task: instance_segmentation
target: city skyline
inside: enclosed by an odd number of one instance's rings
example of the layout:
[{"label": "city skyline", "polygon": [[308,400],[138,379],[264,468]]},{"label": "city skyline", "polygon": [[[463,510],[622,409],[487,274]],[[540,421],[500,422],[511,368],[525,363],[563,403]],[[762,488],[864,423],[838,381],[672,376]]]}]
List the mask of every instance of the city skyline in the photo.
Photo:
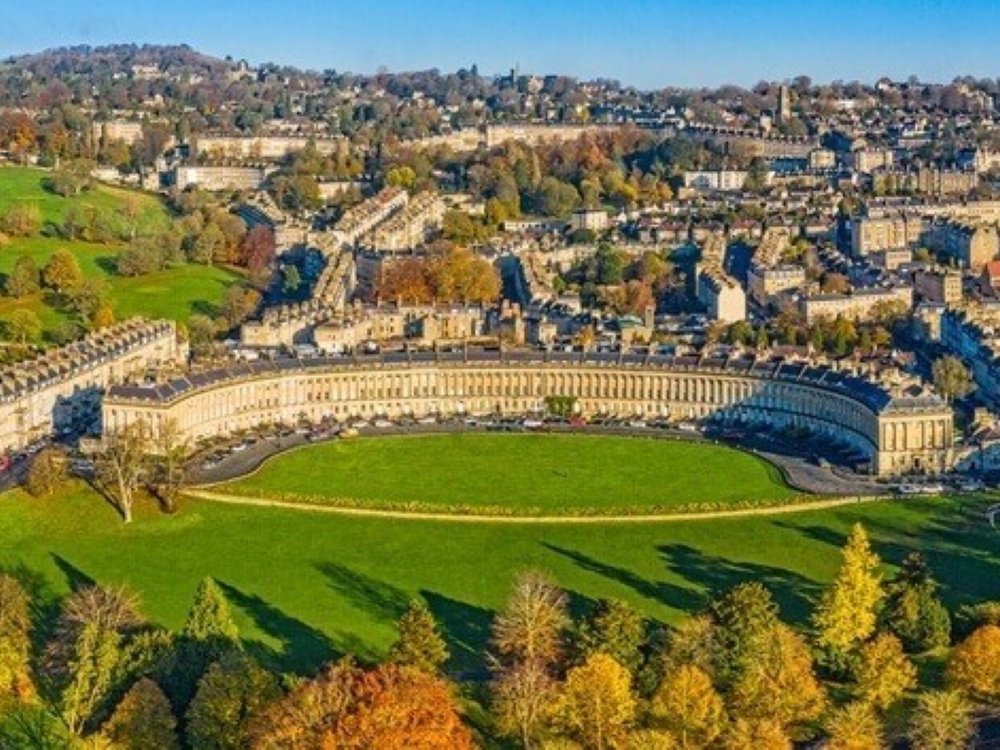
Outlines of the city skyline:
[{"label": "city skyline", "polygon": [[[0,53],[6,57],[62,46],[120,43],[185,44],[205,53],[309,68],[371,73],[383,67],[393,72],[434,68],[449,71],[476,64],[484,74],[503,73],[516,66],[526,73],[559,73],[584,78],[611,78],[645,89],[679,86],[752,85],[760,80],[781,80],[804,74],[819,82],[860,80],[870,82],[884,75],[900,80],[914,74],[922,80],[944,82],[960,76],[990,77],[990,31],[1000,19],[1000,8],[986,2],[880,2],[877,7],[851,0],[841,4],[833,16],[822,5],[801,7],[786,0],[777,0],[748,14],[738,3],[725,0],[692,6],[677,2],[638,2],[616,5],[558,0],[538,9],[521,0],[498,6],[472,6],[450,0],[417,12],[397,0],[343,12],[343,4],[293,0],[279,13],[260,0],[247,0],[236,14],[231,3],[178,0],[167,17],[119,0],[99,0],[85,6],[65,0],[9,8],[0,35]],[[925,55],[932,42],[962,40],[945,55]],[[837,36],[836,29],[851,29],[851,33]]]}]

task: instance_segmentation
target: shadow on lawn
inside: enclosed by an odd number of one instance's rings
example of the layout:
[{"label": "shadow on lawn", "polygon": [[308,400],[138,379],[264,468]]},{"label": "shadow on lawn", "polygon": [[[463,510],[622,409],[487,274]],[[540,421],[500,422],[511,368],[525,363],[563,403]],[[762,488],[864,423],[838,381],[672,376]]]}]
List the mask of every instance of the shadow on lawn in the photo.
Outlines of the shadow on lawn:
[{"label": "shadow on lawn", "polygon": [[293,617],[256,595],[246,593],[227,583],[219,582],[229,602],[251,617],[260,630],[280,643],[280,647],[276,648],[261,642],[244,639],[247,650],[257,659],[280,670],[301,673],[313,672],[320,665],[349,653],[363,655],[363,649],[357,641],[338,638],[336,643],[321,631]]},{"label": "shadow on lawn", "polygon": [[[597,574],[631,589],[640,595],[651,600],[682,611],[693,611],[704,605],[704,598],[693,590],[662,581],[651,581],[637,575],[633,571],[600,561],[582,552],[567,549],[547,542],[542,542],[546,548],[574,562],[583,570]],[[586,608],[585,602],[573,602],[574,612]]]},{"label": "shadow on lawn", "polygon": [[450,654],[446,669],[451,676],[458,680],[481,680],[488,677],[484,655],[489,642],[490,628],[494,614],[492,610],[456,600],[433,591],[421,590],[421,595],[439,624]]},{"label": "shadow on lawn", "polygon": [[700,606],[686,609],[690,614],[704,606],[713,598],[742,583],[755,582],[763,584],[772,594],[780,609],[782,618],[789,622],[800,623],[806,622],[821,591],[821,586],[814,581],[790,570],[756,563],[732,560],[708,554],[684,544],[658,545],[657,550],[670,570],[704,592],[700,599]]},{"label": "shadow on lawn", "polygon": [[[920,551],[941,586],[944,601],[952,608],[965,604],[1000,598],[1000,534],[993,531],[977,508],[961,507],[956,511],[943,507],[937,512],[932,512],[915,519],[912,525],[902,526],[867,517],[857,517],[868,533],[874,550],[884,562],[892,566],[899,566],[912,551]],[[838,550],[845,544],[847,533],[818,525],[799,525],[786,521],[779,525],[813,540],[829,545]]]},{"label": "shadow on lawn", "polygon": [[394,622],[398,620],[406,610],[411,598],[402,590],[392,585],[332,562],[320,562],[314,566],[327,580],[336,593],[358,609],[373,613],[378,619]]}]

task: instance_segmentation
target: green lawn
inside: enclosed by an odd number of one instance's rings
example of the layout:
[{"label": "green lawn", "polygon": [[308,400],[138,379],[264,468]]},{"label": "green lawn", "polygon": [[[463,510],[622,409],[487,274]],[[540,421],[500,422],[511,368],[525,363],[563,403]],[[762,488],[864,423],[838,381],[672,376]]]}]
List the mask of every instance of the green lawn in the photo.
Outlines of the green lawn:
[{"label": "green lawn", "polygon": [[575,607],[595,597],[619,597],[633,602],[650,616],[670,623],[702,606],[708,593],[747,580],[758,580],[774,590],[786,618],[803,623],[821,586],[831,580],[847,530],[857,520],[867,524],[877,552],[894,565],[911,549],[925,550],[949,604],[1000,597],[1000,535],[983,520],[984,500],[930,499],[880,502],[825,511],[707,521],[646,524],[478,524],[350,518],[298,510],[246,508],[191,501],[172,517],[143,508],[132,525],[124,526],[107,506],[86,491],[71,491],[49,500],[31,500],[17,492],[0,495],[0,567],[20,569],[49,598],[66,592],[71,583],[89,580],[127,584],[140,592],[150,618],[169,627],[179,627],[199,580],[208,574],[220,580],[236,607],[239,625],[251,646],[286,669],[307,670],[338,653],[351,652],[370,657],[382,655],[394,636],[394,622],[411,596],[422,595],[442,622],[456,660],[452,669],[464,675],[478,668],[493,611],[502,604],[514,573],[530,566],[550,570],[571,593]]},{"label": "green lawn", "polygon": [[237,493],[309,500],[350,499],[388,506],[402,505],[468,507],[520,513],[564,513],[623,509],[652,511],[699,504],[770,503],[794,498],[797,493],[786,485],[775,467],[753,455],[720,445],[674,440],[602,436],[535,434],[455,434],[378,438],[328,442],[297,449],[271,459],[257,473],[226,485],[222,490]]},{"label": "green lawn", "polygon": [[28,167],[5,166],[0,168],[0,213],[4,212],[13,205],[27,203],[37,206],[44,222],[59,225],[62,221],[66,211],[72,205],[83,207],[89,206],[113,210],[119,208],[126,196],[133,196],[139,200],[142,210],[139,221],[142,230],[165,227],[170,219],[160,197],[146,193],[100,184],[77,196],[63,197],[47,190],[44,185],[48,174],[45,170]]},{"label": "green lawn", "polygon": [[[168,318],[185,322],[193,313],[214,315],[227,287],[240,278],[239,274],[227,269],[193,264],[178,264],[166,270],[138,278],[121,277],[115,272],[117,257],[125,245],[120,242],[104,245],[64,239],[57,236],[35,236],[24,238],[12,238],[8,244],[0,249],[0,281],[12,268],[20,255],[30,255],[41,268],[58,248],[66,248],[75,255],[85,276],[103,278],[109,283],[116,316],[121,319],[135,315]],[[143,206],[140,225],[144,231],[166,226],[171,221],[166,209],[157,196],[101,185],[79,196],[64,198],[46,191],[43,184],[45,172],[30,168],[0,167],[0,214],[14,203],[27,202],[38,205],[45,221],[58,225],[70,205],[92,205],[107,209],[119,207],[126,195],[137,196]],[[47,334],[71,317],[45,292],[18,300],[0,295],[0,321],[17,308],[30,309],[39,316]]]}]

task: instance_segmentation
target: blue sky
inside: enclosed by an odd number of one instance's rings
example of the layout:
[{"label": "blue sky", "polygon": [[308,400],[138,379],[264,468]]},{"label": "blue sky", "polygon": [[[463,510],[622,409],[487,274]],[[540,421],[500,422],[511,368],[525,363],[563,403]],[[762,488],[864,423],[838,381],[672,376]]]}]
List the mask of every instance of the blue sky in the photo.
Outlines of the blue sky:
[{"label": "blue sky", "polygon": [[503,72],[518,63],[523,72],[563,72],[583,77],[606,76],[647,88],[675,85],[749,84],[805,74],[820,82],[838,79],[871,81],[884,74],[901,79],[913,73],[926,80],[950,80],[957,75],[999,76],[1000,0],[672,0],[518,0],[485,2],[437,0],[0,0],[0,57],[67,44],[120,42],[185,43],[209,53],[316,68],[371,72],[382,66],[394,71],[435,67],[450,71],[477,62],[482,73]]}]

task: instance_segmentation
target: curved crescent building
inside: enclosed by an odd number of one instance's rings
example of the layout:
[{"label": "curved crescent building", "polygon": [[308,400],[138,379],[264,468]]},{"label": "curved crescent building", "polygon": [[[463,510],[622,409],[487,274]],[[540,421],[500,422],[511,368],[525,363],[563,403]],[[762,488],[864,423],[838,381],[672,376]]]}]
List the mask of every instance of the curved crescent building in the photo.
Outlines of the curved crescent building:
[{"label": "curved crescent building", "polygon": [[357,357],[279,360],[236,364],[224,369],[191,374],[164,384],[116,386],[103,399],[104,430],[116,430],[136,420],[146,420],[155,434],[164,421],[171,419],[191,442],[230,434],[268,424],[339,419],[461,414],[524,414],[542,411],[548,396],[575,396],[577,408],[583,415],[608,414],[649,419],[716,419],[736,424],[765,424],[776,427],[802,427],[849,444],[870,458],[874,473],[885,477],[913,472],[937,473],[953,464],[953,418],[951,408],[933,394],[899,395],[867,379],[823,366],[739,356],[718,358],[606,353],[471,350],[452,352],[390,353]]}]

